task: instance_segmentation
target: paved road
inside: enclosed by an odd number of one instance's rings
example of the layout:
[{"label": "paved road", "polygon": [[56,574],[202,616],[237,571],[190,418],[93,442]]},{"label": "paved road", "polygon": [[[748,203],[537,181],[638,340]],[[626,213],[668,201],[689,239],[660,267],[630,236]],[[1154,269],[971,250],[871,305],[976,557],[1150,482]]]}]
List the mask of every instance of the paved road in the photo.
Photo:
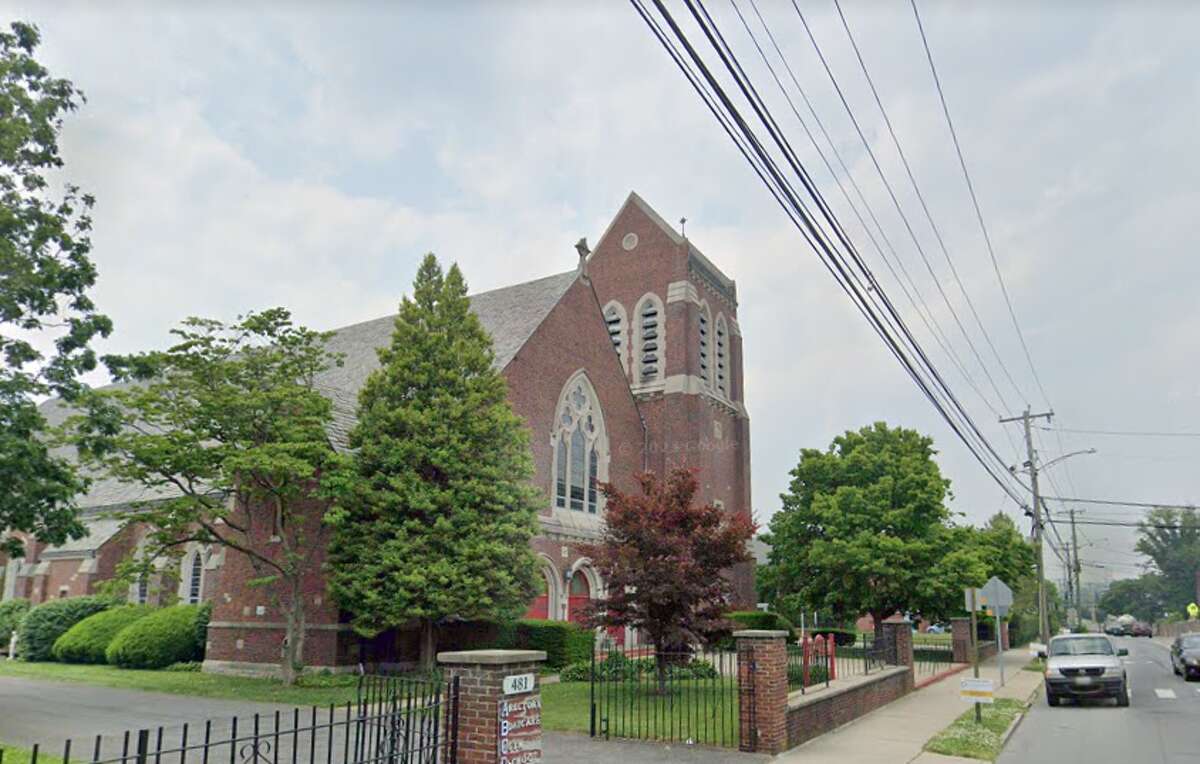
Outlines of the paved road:
[{"label": "paved road", "polygon": [[1043,692],[1039,691],[1034,705],[1009,742],[998,764],[1064,764],[1068,762],[1120,762],[1124,764],[1200,764],[1200,682],[1187,682],[1171,673],[1167,647],[1146,639],[1118,638],[1117,645],[1130,649],[1126,664],[1130,679],[1131,706],[1119,709],[1110,700],[1086,702],[1083,706],[1068,704],[1054,709],[1047,706]]},{"label": "paved road", "polygon": [[85,684],[0,677],[0,741],[26,747],[38,743],[57,751],[67,737],[81,741],[102,734],[106,737],[134,728],[165,728],[169,732],[178,732],[182,724],[209,719],[223,720],[217,729],[225,729],[233,717],[251,717],[256,713],[272,717],[277,709],[291,716],[292,707],[240,701],[199,698],[168,694],[90,686]]}]

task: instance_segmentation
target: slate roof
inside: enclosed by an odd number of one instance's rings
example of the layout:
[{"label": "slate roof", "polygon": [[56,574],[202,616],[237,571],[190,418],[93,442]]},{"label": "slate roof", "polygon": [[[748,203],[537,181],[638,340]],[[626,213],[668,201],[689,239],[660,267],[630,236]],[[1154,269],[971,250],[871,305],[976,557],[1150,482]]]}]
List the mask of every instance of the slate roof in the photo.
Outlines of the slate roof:
[{"label": "slate roof", "polygon": [[[501,370],[505,368],[577,278],[578,272],[573,270],[543,278],[470,296],[471,308],[493,340],[494,368]],[[344,365],[327,370],[318,377],[317,385],[334,403],[334,419],[330,432],[335,447],[346,448],[348,432],[353,427],[358,393],[370,373],[379,366],[376,350],[390,341],[395,314],[334,330],[329,350],[344,355]],[[177,492],[166,488],[154,490],[105,477],[97,477],[86,494],[78,499],[80,508],[117,507],[131,503],[172,497]],[[54,549],[80,551],[97,548],[117,531],[106,526],[107,519],[86,520],[92,535]],[[41,411],[52,425],[61,424],[71,413],[58,399],[41,404]],[[73,458],[72,449],[61,449],[59,454]]]},{"label": "slate roof", "polygon": [[42,552],[39,558],[68,557],[92,553],[117,534],[123,526],[123,521],[119,519],[104,517],[83,520],[89,534],[83,538],[69,541],[60,546],[48,548]]}]

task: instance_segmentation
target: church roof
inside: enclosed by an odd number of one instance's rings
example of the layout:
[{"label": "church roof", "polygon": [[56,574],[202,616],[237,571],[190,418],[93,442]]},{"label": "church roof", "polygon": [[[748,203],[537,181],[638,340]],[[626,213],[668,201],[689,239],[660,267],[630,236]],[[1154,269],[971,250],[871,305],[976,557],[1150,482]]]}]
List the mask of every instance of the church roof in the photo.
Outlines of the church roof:
[{"label": "church roof", "polygon": [[[507,366],[576,279],[579,273],[573,270],[558,274],[470,296],[471,308],[493,340],[494,368],[501,370]],[[349,433],[354,424],[358,394],[369,374],[379,366],[376,350],[390,341],[395,319],[394,314],[334,330],[328,349],[344,356],[342,366],[328,369],[317,377],[317,387],[332,400],[334,412],[330,435],[336,448],[347,448]],[[174,488],[151,489],[100,475],[94,479],[88,492],[77,500],[81,508],[116,507],[137,502],[169,498],[179,494]],[[60,400],[52,399],[42,404],[40,410],[52,426],[62,424],[72,412]],[[59,455],[74,458],[73,449],[58,449]],[[109,521],[92,519],[84,522],[92,531],[94,524]],[[92,543],[91,536],[68,545]]]}]

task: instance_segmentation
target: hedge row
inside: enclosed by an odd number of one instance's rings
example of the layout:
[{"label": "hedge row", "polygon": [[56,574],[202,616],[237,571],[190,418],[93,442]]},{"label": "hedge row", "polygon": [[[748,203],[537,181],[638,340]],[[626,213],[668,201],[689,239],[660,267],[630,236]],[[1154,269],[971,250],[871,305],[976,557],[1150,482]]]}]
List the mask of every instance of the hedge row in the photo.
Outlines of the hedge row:
[{"label": "hedge row", "polygon": [[144,605],[127,605],[101,611],[85,618],[74,625],[55,641],[51,653],[55,660],[68,663],[102,664],[106,662],[106,651],[109,645],[118,634],[132,623],[149,615],[153,609]]},{"label": "hedge row", "polygon": [[11,599],[0,603],[0,650],[7,650],[12,633],[17,630],[21,620],[30,608],[30,603],[24,599]]},{"label": "hedge row", "polygon": [[20,657],[26,661],[47,661],[53,658],[52,650],[56,641],[73,626],[89,616],[112,607],[116,603],[110,597],[86,596],[53,600],[28,610],[18,628]]},{"label": "hedge row", "polygon": [[502,626],[495,646],[504,649],[524,649],[545,651],[547,655],[545,666],[552,669],[560,669],[570,664],[582,661],[590,661],[595,637],[591,630],[571,622],[530,619],[522,619],[511,625]]},{"label": "hedge row", "polygon": [[160,669],[178,663],[201,660],[204,652],[203,630],[198,627],[202,621],[207,626],[211,605],[181,605],[160,609],[132,623],[118,633],[105,650],[107,663],[125,668]]}]

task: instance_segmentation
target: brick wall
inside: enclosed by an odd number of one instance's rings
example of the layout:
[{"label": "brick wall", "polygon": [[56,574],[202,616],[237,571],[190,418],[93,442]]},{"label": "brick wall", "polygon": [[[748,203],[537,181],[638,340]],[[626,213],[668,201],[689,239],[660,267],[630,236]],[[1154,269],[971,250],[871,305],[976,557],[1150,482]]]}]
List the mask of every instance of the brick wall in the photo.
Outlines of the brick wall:
[{"label": "brick wall", "polygon": [[846,724],[909,693],[913,687],[912,667],[890,667],[874,675],[843,681],[856,683],[846,687],[833,687],[816,694],[800,696],[789,702],[786,717],[786,748],[792,748]]}]

